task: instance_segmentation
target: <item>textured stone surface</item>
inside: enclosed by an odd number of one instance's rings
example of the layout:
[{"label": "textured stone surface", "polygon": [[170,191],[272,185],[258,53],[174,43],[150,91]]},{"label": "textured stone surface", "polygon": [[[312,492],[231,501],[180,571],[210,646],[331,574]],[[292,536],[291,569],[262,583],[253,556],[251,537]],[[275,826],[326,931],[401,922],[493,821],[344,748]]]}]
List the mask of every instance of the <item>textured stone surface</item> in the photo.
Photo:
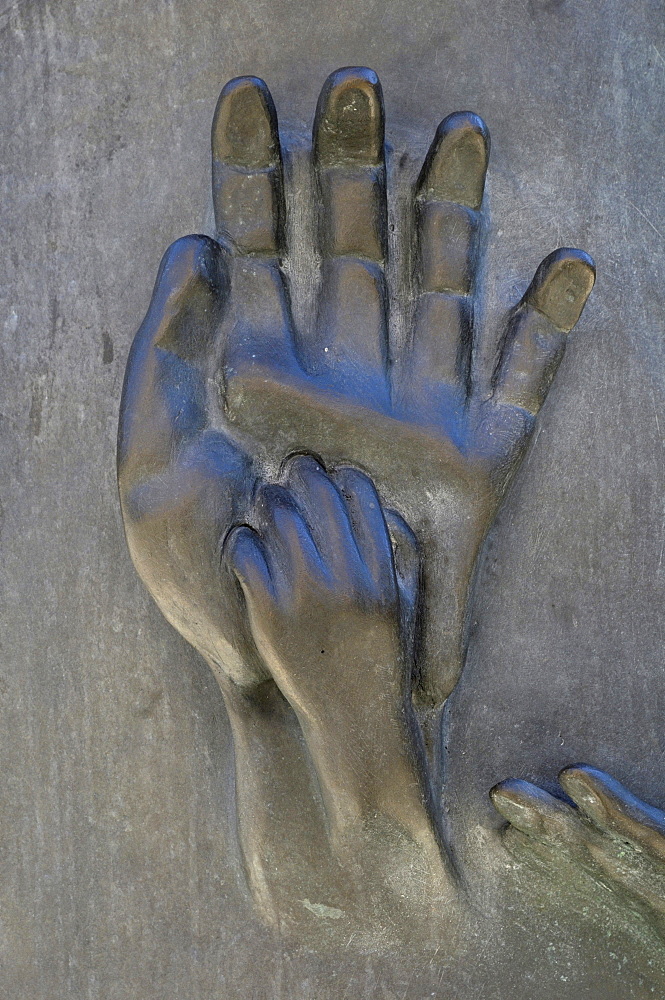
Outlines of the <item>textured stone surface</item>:
[{"label": "textured stone surface", "polygon": [[[537,0],[300,3],[257,0],[155,2],[14,2],[0,13],[3,253],[0,282],[2,575],[0,984],[7,997],[168,1000],[395,998],[639,998],[663,995],[662,952],[645,929],[581,884],[556,896],[538,873],[514,872],[492,835],[500,823],[486,795],[491,784],[512,774],[552,786],[558,768],[581,759],[611,772],[644,798],[665,807],[665,679],[662,662],[665,529],[665,345],[662,338],[663,286],[662,104],[665,34],[660,2]],[[415,170],[441,117],[461,107],[481,113],[493,134],[489,192],[492,223],[485,283],[491,319],[522,292],[538,261],[556,245],[580,245],[597,259],[598,283],[543,411],[536,440],[487,545],[474,617],[477,622],[465,675],[449,703],[448,806],[457,852],[483,920],[465,954],[414,961],[344,955],[318,956],[276,942],[252,918],[233,832],[232,757],[223,703],[208,669],[164,621],[135,575],[123,539],[114,478],[115,427],[124,362],[166,245],[209,220],[209,128],[219,89],[230,76],[253,72],[273,89],[283,133],[296,143],[309,129],[319,88],[329,71],[344,64],[371,64],[384,83],[389,141]]]}]

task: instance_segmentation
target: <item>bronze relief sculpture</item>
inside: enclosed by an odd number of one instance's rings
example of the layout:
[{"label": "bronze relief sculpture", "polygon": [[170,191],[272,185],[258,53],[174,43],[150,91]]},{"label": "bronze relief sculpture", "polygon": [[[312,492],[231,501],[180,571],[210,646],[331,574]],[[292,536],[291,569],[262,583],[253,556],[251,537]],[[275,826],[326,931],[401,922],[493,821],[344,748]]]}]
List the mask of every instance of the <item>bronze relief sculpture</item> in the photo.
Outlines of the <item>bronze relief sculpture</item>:
[{"label": "bronze relief sculpture", "polygon": [[[463,669],[475,572],[483,542],[533,435],[537,416],[594,282],[594,262],[582,251],[561,248],[544,259],[527,290],[497,331],[481,323],[483,200],[490,142],[486,125],[472,113],[453,113],[440,124],[398,227],[390,221],[382,91],[372,70],[350,67],[330,75],[319,97],[311,148],[313,231],[300,232],[288,197],[289,161],[280,145],[275,108],[265,83],[252,77],[232,80],[221,93],[212,129],[215,236],[187,236],[164,255],[150,306],[128,360],[120,417],[118,473],[126,535],[135,566],[166,618],[205,658],[220,685],[232,726],[236,759],[237,824],[249,885],[262,918],[287,935],[319,934],[335,943],[354,935],[358,947],[453,944],[468,920],[463,877],[449,848],[441,758],[442,710]],[[511,824],[503,837],[508,849],[597,872],[658,923],[664,896],[649,880],[661,878],[665,820],[600,772],[578,766],[563,773],[562,786],[579,810],[528,783],[510,780],[492,790],[493,802]],[[309,254],[317,290],[315,308],[301,308],[291,282],[291,251]]]}]

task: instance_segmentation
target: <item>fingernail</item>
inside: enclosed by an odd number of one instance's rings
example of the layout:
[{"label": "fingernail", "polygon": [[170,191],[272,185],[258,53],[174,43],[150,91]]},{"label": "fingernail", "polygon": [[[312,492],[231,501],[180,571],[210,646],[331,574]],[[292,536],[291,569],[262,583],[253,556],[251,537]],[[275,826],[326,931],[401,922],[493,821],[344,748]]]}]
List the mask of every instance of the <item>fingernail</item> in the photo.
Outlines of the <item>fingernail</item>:
[{"label": "fingernail", "polygon": [[419,195],[462,204],[476,210],[480,208],[483,196],[490,145],[489,131],[480,117],[470,112],[456,112],[442,121],[438,128],[422,169],[417,185],[417,191]]},{"label": "fingernail", "polygon": [[591,257],[582,251],[568,248],[562,248],[553,252],[541,263],[531,284],[525,295],[525,300],[546,316],[557,328],[565,332],[570,331],[578,321],[595,281],[595,265]]},{"label": "fingernail", "polygon": [[381,86],[377,76],[372,70],[362,67],[348,67],[336,71],[329,76],[321,91],[315,116],[313,140],[316,159],[325,165],[341,163],[376,164],[383,160],[384,132],[384,116]]},{"label": "fingernail", "polygon": [[263,80],[253,77],[239,77],[227,82],[220,95],[213,120],[212,133],[213,158],[229,164],[257,170],[273,166],[280,160],[277,120],[274,104],[267,86]]}]

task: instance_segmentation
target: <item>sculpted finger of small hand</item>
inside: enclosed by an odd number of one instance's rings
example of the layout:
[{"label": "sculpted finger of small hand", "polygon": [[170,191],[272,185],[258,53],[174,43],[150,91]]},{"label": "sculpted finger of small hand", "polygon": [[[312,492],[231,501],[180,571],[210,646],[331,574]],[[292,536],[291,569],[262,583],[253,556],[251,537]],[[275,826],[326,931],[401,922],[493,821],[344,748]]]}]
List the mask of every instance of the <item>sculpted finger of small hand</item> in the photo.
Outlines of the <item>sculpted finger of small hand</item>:
[{"label": "sculpted finger of small hand", "polygon": [[254,506],[257,522],[268,554],[275,586],[279,592],[293,596],[296,591],[311,588],[313,582],[323,580],[325,573],[321,559],[307,522],[296,497],[290,490],[279,484],[263,484],[257,493]]},{"label": "sculpted finger of small hand", "polygon": [[577,322],[595,281],[595,266],[591,258],[581,251],[563,248],[549,255],[540,265],[532,282],[520,303],[510,316],[493,381],[496,399],[519,406],[535,414],[541,407],[563,355],[567,334]]},{"label": "sculpted finger of small hand", "polygon": [[661,861],[665,861],[665,813],[640,800],[619,782],[604,772],[585,765],[578,765],[561,771],[559,779],[563,788],[584,814],[596,825],[616,837],[627,841]]},{"label": "sculpted finger of small hand", "polygon": [[362,561],[356,543],[347,505],[341,492],[320,463],[312,455],[300,454],[288,459],[284,469],[287,482],[305,516],[325,569],[335,581],[344,585],[362,575]]},{"label": "sculpted finger of small hand", "polygon": [[254,77],[239,77],[228,82],[220,94],[212,125],[213,194],[217,231],[229,238],[241,254],[277,255],[283,248],[283,187],[282,164],[276,112],[271,95],[264,81]]},{"label": "sculpted finger of small hand", "polygon": [[321,251],[324,257],[331,255],[350,255],[380,260],[385,258],[386,212],[384,153],[384,111],[381,87],[375,72],[364,67],[348,67],[336,71],[329,76],[322,89],[318,102],[313,131],[314,158],[322,199],[320,222]]},{"label": "sculpted finger of small hand", "polygon": [[276,599],[272,577],[265,548],[259,535],[251,528],[243,525],[232,529],[224,542],[222,557],[228,567],[235,575],[241,585],[250,614],[259,613],[261,609],[273,603]]},{"label": "sculpted finger of small hand", "polygon": [[395,586],[396,580],[391,543],[379,495],[371,479],[361,471],[350,466],[337,468],[332,477],[345,499],[357,547],[368,573],[378,592],[385,599],[390,600],[396,593]]},{"label": "sculpted finger of small hand", "polygon": [[490,797],[495,807],[511,825],[521,832],[540,841],[556,844],[577,844],[580,839],[580,825],[576,812],[572,807],[551,795],[539,787],[520,779],[508,779],[491,788]]},{"label": "sculpted finger of small hand", "polygon": [[395,510],[385,509],[384,513],[387,526],[392,544],[394,556],[394,562],[400,593],[400,598],[405,612],[408,618],[413,619],[417,609],[421,578],[421,571],[419,551],[416,537],[407,522]]},{"label": "sculpted finger of small hand", "polygon": [[175,242],[167,251],[162,260],[148,312],[134,340],[127,363],[120,411],[118,457],[120,467],[145,461],[154,467],[170,460],[175,444],[200,431],[207,425],[206,374],[217,325],[228,294],[228,273],[227,256],[219,244],[205,236],[187,236]]}]

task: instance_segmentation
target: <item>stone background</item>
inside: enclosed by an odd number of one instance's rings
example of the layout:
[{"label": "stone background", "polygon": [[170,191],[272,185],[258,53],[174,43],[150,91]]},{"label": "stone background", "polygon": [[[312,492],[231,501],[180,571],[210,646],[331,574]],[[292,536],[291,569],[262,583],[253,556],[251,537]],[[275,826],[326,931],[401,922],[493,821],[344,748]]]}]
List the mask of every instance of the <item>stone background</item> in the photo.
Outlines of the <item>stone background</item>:
[{"label": "stone background", "polygon": [[[334,0],[147,0],[7,0],[0,15],[2,262],[0,266],[0,478],[2,614],[0,674],[0,993],[9,998],[111,1000],[422,1000],[566,1000],[663,996],[662,958],[647,931],[622,930],[610,899],[559,901],[537,874],[513,878],[492,834],[498,825],[486,792],[501,777],[521,775],[551,787],[560,766],[581,760],[611,771],[649,801],[665,807],[665,675],[663,660],[665,561],[665,343],[663,339],[663,84],[665,72],[665,13],[661,0]],[[273,91],[285,136],[306,134],[322,81],[333,68],[369,64],[383,79],[390,143],[417,161],[442,116],[465,107],[485,117],[494,138],[489,187],[492,224],[486,280],[488,322],[521,292],[541,257],[558,245],[582,246],[597,259],[598,283],[545,408],[536,440],[487,545],[467,672],[450,702],[448,799],[456,846],[486,928],[463,957],[413,961],[314,954],[276,942],[251,917],[233,830],[231,746],[222,700],[202,661],[164,621],[134,573],[123,539],[114,479],[116,418],[126,354],[147,304],[162,251],[179,235],[200,230],[209,210],[209,127],[218,92],[228,77],[249,72],[264,77]]]}]

